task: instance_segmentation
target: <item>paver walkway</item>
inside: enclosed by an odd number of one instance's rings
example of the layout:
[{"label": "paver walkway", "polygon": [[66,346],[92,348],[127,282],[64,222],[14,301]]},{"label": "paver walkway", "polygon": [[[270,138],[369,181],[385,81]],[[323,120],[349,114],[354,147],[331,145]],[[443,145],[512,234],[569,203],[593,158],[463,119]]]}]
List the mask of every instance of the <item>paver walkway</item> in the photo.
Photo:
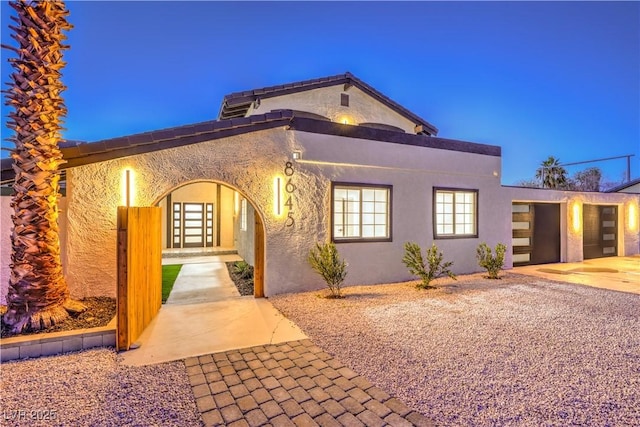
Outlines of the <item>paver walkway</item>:
[{"label": "paver walkway", "polygon": [[198,407],[206,426],[373,426],[433,426],[432,422],[419,413],[413,411],[396,398],[392,397],[343,365],[308,339],[277,344],[258,346],[185,359],[188,375]]}]

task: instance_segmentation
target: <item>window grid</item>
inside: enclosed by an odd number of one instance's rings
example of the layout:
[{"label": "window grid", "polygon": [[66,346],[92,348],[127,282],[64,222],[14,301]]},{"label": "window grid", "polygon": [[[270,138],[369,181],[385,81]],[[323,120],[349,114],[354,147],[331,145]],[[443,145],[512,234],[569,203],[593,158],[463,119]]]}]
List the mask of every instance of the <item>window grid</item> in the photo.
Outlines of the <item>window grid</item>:
[{"label": "window grid", "polygon": [[390,239],[390,187],[333,185],[333,234],[334,240],[385,240]]},{"label": "window grid", "polygon": [[477,191],[461,190],[435,190],[435,233],[436,237],[440,237],[477,236]]}]

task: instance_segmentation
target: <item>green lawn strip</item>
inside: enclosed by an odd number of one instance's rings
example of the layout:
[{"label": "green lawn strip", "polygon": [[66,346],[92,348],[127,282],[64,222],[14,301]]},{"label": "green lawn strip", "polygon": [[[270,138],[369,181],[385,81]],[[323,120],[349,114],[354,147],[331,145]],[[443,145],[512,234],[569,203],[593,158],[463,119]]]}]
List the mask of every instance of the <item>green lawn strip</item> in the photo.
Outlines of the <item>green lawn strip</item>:
[{"label": "green lawn strip", "polygon": [[179,273],[182,266],[180,263],[176,265],[162,265],[162,303],[165,303],[169,296],[174,285],[174,283]]}]

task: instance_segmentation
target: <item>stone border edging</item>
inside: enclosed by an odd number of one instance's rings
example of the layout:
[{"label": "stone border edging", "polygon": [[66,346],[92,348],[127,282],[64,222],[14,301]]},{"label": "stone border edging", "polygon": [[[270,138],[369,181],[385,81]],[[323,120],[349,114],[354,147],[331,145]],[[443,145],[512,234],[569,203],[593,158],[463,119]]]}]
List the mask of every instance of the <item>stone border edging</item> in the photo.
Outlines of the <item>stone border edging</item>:
[{"label": "stone border edging", "polygon": [[4,362],[21,359],[55,355],[73,351],[77,351],[97,347],[115,347],[116,343],[116,318],[114,317],[107,326],[42,334],[28,335],[0,339],[0,362]]}]

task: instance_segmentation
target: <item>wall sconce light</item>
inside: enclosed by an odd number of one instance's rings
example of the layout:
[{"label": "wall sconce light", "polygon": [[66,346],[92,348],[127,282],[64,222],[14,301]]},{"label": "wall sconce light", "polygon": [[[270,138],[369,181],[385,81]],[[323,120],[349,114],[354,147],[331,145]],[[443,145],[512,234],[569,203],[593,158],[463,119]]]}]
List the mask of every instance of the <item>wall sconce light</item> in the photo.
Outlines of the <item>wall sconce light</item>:
[{"label": "wall sconce light", "polygon": [[297,160],[301,159],[301,152],[299,151],[294,151],[292,154],[292,158],[295,160]]},{"label": "wall sconce light", "polygon": [[131,172],[130,170],[126,170],[126,185],[125,183],[126,191],[126,206],[129,207],[130,205],[130,194],[131,176]]},{"label": "wall sconce light", "polygon": [[582,222],[581,207],[578,202],[574,202],[572,208],[572,221],[573,231],[577,233],[581,230]]},{"label": "wall sconce light", "polygon": [[274,180],[274,212],[276,216],[280,216],[282,212],[281,203],[281,178],[277,176]]},{"label": "wall sconce light", "polygon": [[127,168],[122,171],[121,184],[121,203],[127,207],[131,206],[135,204],[135,175],[132,169]]},{"label": "wall sconce light", "polygon": [[342,124],[349,125],[355,124],[353,118],[347,115],[343,115],[339,117],[337,121]]},{"label": "wall sconce light", "polygon": [[636,204],[632,202],[628,205],[628,227],[630,231],[637,231],[638,229],[638,208]]}]

